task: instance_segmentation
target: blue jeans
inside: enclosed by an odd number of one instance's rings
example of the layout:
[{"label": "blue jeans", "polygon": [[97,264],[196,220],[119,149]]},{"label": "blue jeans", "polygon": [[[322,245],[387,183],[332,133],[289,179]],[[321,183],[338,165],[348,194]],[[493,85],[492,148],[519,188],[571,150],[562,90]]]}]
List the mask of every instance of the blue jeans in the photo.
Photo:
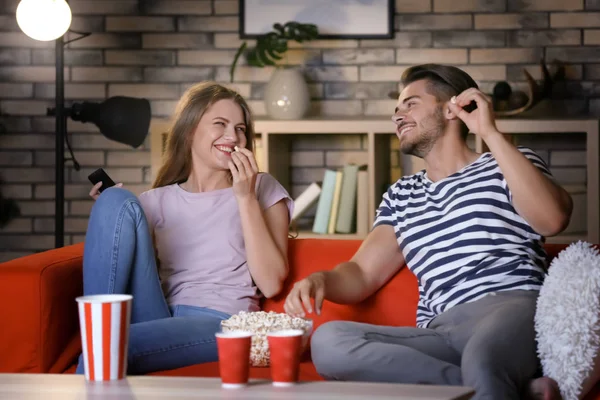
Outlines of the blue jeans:
[{"label": "blue jeans", "polygon": [[[168,306],[161,288],[152,240],[145,215],[137,197],[129,191],[119,188],[109,188],[100,195],[92,209],[85,241],[83,264],[83,283],[85,295],[106,294],[129,294],[133,295],[128,357],[128,374],[142,374],[181,367],[218,360],[215,332],[220,331],[220,322],[231,315],[210,309],[183,305]],[[76,373],[83,374],[83,358],[81,354]]]}]

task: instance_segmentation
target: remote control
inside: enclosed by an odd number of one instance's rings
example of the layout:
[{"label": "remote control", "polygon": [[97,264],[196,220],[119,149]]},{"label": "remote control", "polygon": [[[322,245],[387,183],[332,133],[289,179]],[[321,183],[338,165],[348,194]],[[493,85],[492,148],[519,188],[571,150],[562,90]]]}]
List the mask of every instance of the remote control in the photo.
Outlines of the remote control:
[{"label": "remote control", "polygon": [[115,185],[115,183],[101,167],[88,176],[88,179],[95,185],[100,181],[103,183],[99,189],[100,192],[110,187]]}]

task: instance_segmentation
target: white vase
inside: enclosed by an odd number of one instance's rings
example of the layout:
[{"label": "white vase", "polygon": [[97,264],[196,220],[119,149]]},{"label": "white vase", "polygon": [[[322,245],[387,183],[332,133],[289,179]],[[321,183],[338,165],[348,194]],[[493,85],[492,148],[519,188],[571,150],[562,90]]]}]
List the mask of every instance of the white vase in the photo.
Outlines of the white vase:
[{"label": "white vase", "polygon": [[298,69],[292,68],[276,68],[264,90],[264,99],[267,114],[274,119],[299,119],[303,117],[309,109],[310,103],[310,97],[307,83]]}]

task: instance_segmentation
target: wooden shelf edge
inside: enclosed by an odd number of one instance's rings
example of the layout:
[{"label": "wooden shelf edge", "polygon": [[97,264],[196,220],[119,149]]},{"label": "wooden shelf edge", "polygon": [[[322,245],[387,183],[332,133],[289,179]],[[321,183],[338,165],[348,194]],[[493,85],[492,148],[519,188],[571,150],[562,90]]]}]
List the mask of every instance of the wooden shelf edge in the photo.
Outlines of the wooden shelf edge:
[{"label": "wooden shelf edge", "polygon": [[553,244],[568,244],[579,241],[588,241],[586,233],[576,233],[572,234],[567,234],[550,237],[546,237],[546,243]]},{"label": "wooden shelf edge", "polygon": [[297,239],[316,239],[339,240],[360,240],[365,239],[366,235],[356,234],[355,233],[349,234],[321,234],[308,231],[301,231],[296,233],[290,232],[295,235]]},{"label": "wooden shelf edge", "polygon": [[[314,239],[337,240],[364,240],[367,235],[354,233],[350,234],[321,234],[308,231],[301,231],[299,232],[290,232],[298,239]],[[546,242],[550,244],[569,244],[578,241],[587,241],[587,235],[584,233],[575,233],[573,234],[568,234],[551,237],[546,238]]]}]

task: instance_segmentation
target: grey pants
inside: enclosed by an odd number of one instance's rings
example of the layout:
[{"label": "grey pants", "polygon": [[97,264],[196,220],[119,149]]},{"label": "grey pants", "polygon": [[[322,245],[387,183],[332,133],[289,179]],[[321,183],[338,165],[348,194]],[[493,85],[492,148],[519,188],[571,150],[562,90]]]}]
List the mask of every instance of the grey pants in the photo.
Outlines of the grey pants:
[{"label": "grey pants", "polygon": [[495,293],[470,303],[455,306],[434,319],[426,329],[411,327],[391,327],[352,322],[334,321],[322,325],[314,332],[311,342],[312,359],[318,372],[326,379],[356,381],[446,385],[463,385],[473,387],[476,392],[474,399],[519,399],[528,382],[535,376],[538,367],[534,326],[534,317],[538,291],[515,290]]}]

